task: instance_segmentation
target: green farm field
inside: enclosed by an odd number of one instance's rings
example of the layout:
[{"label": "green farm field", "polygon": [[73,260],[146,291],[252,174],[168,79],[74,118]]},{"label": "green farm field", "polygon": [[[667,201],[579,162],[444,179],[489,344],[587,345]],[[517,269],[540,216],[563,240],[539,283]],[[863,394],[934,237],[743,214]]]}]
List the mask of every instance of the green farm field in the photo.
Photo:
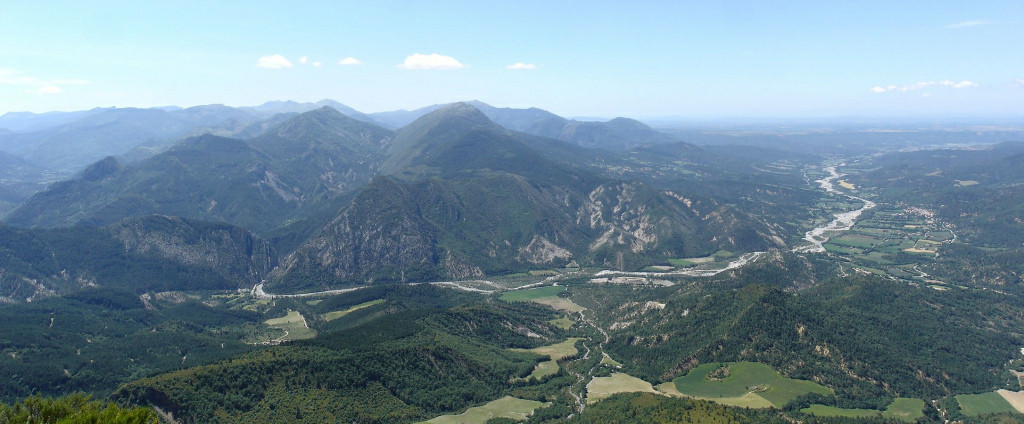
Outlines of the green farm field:
[{"label": "green farm field", "polygon": [[344,310],[336,311],[329,312],[323,315],[324,319],[329,322],[342,317],[351,313],[355,311],[377,305],[383,303],[385,299],[379,299],[371,301],[365,302],[358,305],[353,306]]},{"label": "green farm field", "polygon": [[988,393],[961,395],[955,397],[960,406],[962,413],[967,416],[976,416],[984,414],[1003,413],[1018,412],[1002,396],[995,392]]},{"label": "green farm field", "polygon": [[561,286],[549,286],[547,287],[543,287],[531,289],[507,291],[500,296],[500,300],[508,302],[533,301],[542,298],[556,297],[561,293],[565,291],[567,287]]},{"label": "green farm field", "polygon": [[566,357],[576,355],[578,352],[574,344],[581,338],[570,338],[565,341],[560,343],[546,346],[542,346],[530,349],[510,349],[514,351],[525,352],[529,352],[548,357],[553,360],[560,360]]},{"label": "green farm field", "polygon": [[317,333],[306,325],[305,318],[297,311],[293,310],[289,310],[286,316],[267,320],[264,322],[267,326],[284,331],[284,335],[275,340],[282,341],[309,339],[315,337]]},{"label": "green farm field", "polygon": [[594,377],[587,386],[587,403],[594,403],[618,393],[645,392],[654,393],[658,393],[650,383],[635,377],[622,373],[614,373],[607,377]]},{"label": "green farm field", "polygon": [[678,391],[686,395],[703,398],[734,398],[743,396],[749,393],[755,393],[777,407],[781,407],[800,396],[809,393],[817,393],[825,395],[832,393],[831,389],[810,381],[791,379],[782,376],[768,365],[750,362],[724,363],[727,374],[717,371],[723,376],[716,378],[708,378],[711,374],[720,368],[718,363],[703,364],[690,371],[687,375],[677,378],[674,382]]},{"label": "green farm field", "polygon": [[923,400],[911,398],[895,398],[885,411],[866,409],[847,409],[815,404],[807,408],[801,409],[801,412],[820,417],[833,417],[862,418],[881,417],[889,419],[895,419],[907,422],[916,422],[919,418],[924,417],[923,409],[925,405]]}]

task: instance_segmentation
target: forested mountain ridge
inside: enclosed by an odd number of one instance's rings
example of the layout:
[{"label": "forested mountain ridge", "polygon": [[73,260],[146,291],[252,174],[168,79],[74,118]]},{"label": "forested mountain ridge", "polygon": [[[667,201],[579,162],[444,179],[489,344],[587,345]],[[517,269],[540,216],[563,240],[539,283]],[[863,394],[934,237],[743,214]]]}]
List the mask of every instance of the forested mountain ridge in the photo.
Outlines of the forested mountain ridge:
[{"label": "forested mountain ridge", "polygon": [[518,268],[561,266],[573,260],[630,269],[652,259],[697,255],[721,249],[755,250],[782,246],[785,242],[775,229],[711,198],[656,190],[640,182],[609,179],[592,170],[567,166],[550,160],[467,104],[455,104],[431,112],[398,132],[389,148],[391,155],[383,168],[400,178],[379,177],[354,198],[322,231],[286,259],[268,287],[284,290],[370,282],[394,282],[457,279],[514,272]]},{"label": "forested mountain ridge", "polygon": [[232,290],[251,286],[266,277],[277,264],[276,254],[269,243],[240,228],[222,224],[214,224],[164,216],[149,216],[127,219],[106,227],[78,227],[44,230],[21,229],[0,225],[0,303],[18,302],[71,293],[90,287],[118,288],[138,293],[151,291],[186,290]]},{"label": "forested mountain ridge", "polygon": [[125,217],[155,213],[231,223],[264,233],[318,212],[320,207],[333,207],[333,199],[362,186],[377,172],[384,145],[390,136],[390,131],[346,117],[328,107],[299,115],[267,131],[263,136],[247,141],[208,135],[187,139],[170,150],[139,162],[122,166],[110,159],[88,169],[107,169],[101,173],[86,170],[80,178],[61,182],[36,195],[7,217],[7,223],[20,226],[57,227],[83,222],[98,225],[109,224]]}]

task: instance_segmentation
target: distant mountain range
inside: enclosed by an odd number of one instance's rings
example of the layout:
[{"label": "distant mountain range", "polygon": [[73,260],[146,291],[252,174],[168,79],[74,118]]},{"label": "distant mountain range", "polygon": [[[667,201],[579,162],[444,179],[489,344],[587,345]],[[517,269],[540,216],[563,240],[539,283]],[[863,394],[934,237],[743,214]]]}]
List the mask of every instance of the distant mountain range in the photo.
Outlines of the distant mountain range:
[{"label": "distant mountain range", "polygon": [[[778,230],[712,197],[655,188],[640,181],[619,179],[601,163],[602,151],[550,138],[513,131],[491,120],[479,107],[523,129],[538,119],[571,126],[576,124],[539,110],[508,110],[458,102],[429,112],[395,132],[345,115],[328,106],[291,116],[254,138],[246,140],[210,135],[188,138],[163,153],[129,164],[110,156],[88,167],[75,178],[49,186],[7,216],[8,225],[51,228],[83,224],[109,226],[128,218],[156,214],[223,222],[249,229],[260,235],[293,240],[283,250],[294,250],[269,284],[281,291],[359,283],[463,278],[533,267],[562,266],[572,261],[629,269],[652,259],[697,255],[721,249],[761,249],[780,245]],[[677,145],[678,152],[697,152],[693,146]],[[279,108],[294,110],[302,105],[280,103]]]},{"label": "distant mountain range", "polygon": [[[435,105],[411,111],[397,111],[366,114],[333,100],[324,100],[314,103],[287,101],[269,102],[259,106],[234,108],[222,105],[209,105],[186,108],[166,107],[144,109],[134,108],[98,108],[85,111],[40,113],[12,112],[0,116],[0,162],[16,161],[19,165],[5,170],[0,181],[0,217],[50,183],[71,177],[93,163],[108,156],[115,156],[122,164],[143,160],[167,150],[185,138],[207,134],[240,139],[255,138],[299,114],[325,107],[329,107],[354,120],[393,130],[404,126],[445,105]],[[621,150],[643,144],[668,142],[675,140],[636,121],[620,118],[605,122],[583,122],[568,120],[539,109],[495,108],[480,102],[470,102],[493,120],[509,129],[539,136],[558,139],[582,146],[614,150]]]}]

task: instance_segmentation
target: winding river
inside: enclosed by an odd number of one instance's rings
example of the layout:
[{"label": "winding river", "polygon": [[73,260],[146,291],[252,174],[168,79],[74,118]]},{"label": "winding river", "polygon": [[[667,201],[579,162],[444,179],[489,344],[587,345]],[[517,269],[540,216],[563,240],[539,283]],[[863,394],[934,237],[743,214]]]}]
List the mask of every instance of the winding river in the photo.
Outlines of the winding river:
[{"label": "winding river", "polygon": [[812,244],[794,248],[792,252],[805,253],[818,253],[825,252],[824,244],[831,238],[826,234],[836,232],[847,231],[851,229],[859,216],[866,210],[876,207],[876,203],[859,197],[836,190],[832,181],[844,175],[837,172],[835,165],[824,168],[831,175],[815,181],[827,192],[841,195],[853,200],[863,202],[863,206],[856,210],[835,214],[835,219],[824,226],[815,228],[807,232],[803,239]]}]

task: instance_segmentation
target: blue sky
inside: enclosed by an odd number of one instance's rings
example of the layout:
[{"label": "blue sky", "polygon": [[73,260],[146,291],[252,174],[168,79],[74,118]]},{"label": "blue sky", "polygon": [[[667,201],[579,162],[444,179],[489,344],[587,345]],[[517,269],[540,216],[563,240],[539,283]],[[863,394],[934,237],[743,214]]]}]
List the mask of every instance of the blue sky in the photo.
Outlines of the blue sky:
[{"label": "blue sky", "polygon": [[564,1],[424,1],[318,2],[244,1],[105,2],[85,1],[5,2],[0,9],[0,112],[74,110],[96,107],[192,106],[202,104],[253,105],[272,100],[314,101],[329,97],[365,112],[415,108],[431,104],[476,99],[498,106],[539,107],[566,116],[692,117],[977,116],[1024,116],[1024,1],[658,1],[640,2]]}]

